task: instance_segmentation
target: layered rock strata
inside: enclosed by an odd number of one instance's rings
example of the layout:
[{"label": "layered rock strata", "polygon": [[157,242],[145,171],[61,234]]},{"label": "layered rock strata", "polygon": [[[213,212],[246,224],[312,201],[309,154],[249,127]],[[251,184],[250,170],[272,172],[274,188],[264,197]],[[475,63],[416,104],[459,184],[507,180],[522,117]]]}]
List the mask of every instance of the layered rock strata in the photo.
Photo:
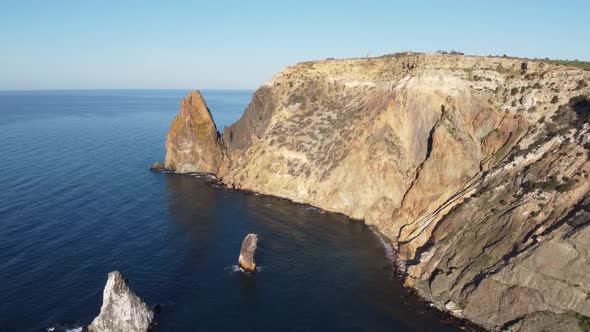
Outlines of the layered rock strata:
[{"label": "layered rock strata", "polygon": [[[490,329],[530,329],[533,324],[576,324],[576,318],[590,316],[590,267],[589,260],[590,236],[590,156],[590,72],[525,59],[431,54],[398,54],[385,57],[307,62],[288,67],[256,91],[242,118],[224,131],[221,142],[211,128],[216,128],[208,112],[208,124],[172,128],[169,136],[184,144],[184,148],[169,148],[167,156],[180,171],[204,169],[190,160],[209,160],[211,166],[206,171],[215,173],[227,186],[278,196],[364,220],[392,241],[407,286],[413,287],[440,308]],[[182,112],[174,122],[190,122]]]}]

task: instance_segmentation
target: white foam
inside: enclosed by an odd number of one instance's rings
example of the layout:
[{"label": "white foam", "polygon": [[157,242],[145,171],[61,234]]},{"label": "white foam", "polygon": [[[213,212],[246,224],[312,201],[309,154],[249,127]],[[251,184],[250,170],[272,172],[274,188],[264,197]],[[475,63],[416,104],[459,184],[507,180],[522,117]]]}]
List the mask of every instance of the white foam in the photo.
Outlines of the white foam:
[{"label": "white foam", "polygon": [[[226,270],[230,270],[232,274],[233,273],[237,272],[246,273],[250,273],[245,271],[238,265],[236,264],[232,265],[231,265],[225,268]],[[261,272],[264,268],[263,266],[257,266],[256,269],[257,272]]]},{"label": "white foam", "polygon": [[235,264],[230,266],[229,266],[224,269],[229,270],[232,272],[243,272],[243,270],[239,265]]},{"label": "white foam", "polygon": [[386,255],[387,258],[393,262],[394,260],[395,262],[395,255],[393,247],[389,240],[380,232],[374,227],[370,227],[381,243],[385,251]]}]

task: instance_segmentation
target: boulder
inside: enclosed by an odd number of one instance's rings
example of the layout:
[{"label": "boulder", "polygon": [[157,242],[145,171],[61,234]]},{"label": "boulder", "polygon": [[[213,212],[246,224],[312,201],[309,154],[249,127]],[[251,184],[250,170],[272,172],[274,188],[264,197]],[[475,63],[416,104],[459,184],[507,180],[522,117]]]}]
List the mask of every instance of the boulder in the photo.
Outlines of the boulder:
[{"label": "boulder", "polygon": [[165,169],[165,165],[159,162],[155,162],[150,168],[150,170],[155,171],[164,171]]},{"label": "boulder", "polygon": [[256,264],[254,258],[255,252],[257,248],[257,238],[258,240],[257,234],[251,234],[253,233],[247,235],[244,239],[242,243],[241,248],[239,259],[239,265],[244,271],[251,272],[256,272]]},{"label": "boulder", "polygon": [[88,327],[88,332],[145,332],[150,330],[154,323],[154,313],[133,291],[129,286],[124,276],[119,271],[114,271],[109,273],[107,282],[103,292],[103,302],[100,313],[92,322]]}]

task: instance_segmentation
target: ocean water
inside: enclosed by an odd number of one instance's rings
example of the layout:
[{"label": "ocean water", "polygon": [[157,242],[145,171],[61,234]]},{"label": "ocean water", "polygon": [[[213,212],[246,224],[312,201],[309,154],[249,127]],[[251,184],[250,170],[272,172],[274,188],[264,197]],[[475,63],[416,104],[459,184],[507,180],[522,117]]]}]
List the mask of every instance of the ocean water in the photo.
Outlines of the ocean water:
[{"label": "ocean water", "polygon": [[[0,331],[42,331],[49,327],[74,328],[90,322],[99,312],[108,271],[119,270],[128,278],[132,287],[149,305],[161,305],[160,331],[427,331],[458,331],[459,327],[421,303],[404,289],[394,273],[391,258],[376,235],[360,222],[279,199],[234,191],[213,185],[208,178],[149,172],[148,167],[155,161],[163,161],[165,136],[180,100],[188,92],[179,90],[105,90],[101,91],[58,91],[0,92],[0,153],[3,167],[0,173]],[[220,129],[238,119],[251,98],[252,91],[203,91],[204,95]],[[242,238],[249,232],[258,232],[260,241],[256,258],[261,270],[255,275],[242,273],[235,268]]]}]

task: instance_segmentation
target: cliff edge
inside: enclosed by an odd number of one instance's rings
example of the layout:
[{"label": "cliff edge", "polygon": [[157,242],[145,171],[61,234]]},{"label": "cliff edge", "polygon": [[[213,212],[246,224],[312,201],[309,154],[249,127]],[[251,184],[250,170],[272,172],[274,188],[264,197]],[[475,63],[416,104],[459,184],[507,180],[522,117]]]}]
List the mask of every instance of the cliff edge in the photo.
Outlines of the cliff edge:
[{"label": "cliff edge", "polygon": [[[442,309],[491,329],[534,330],[536,326],[577,326],[576,318],[590,317],[590,268],[589,260],[590,224],[590,98],[590,72],[526,59],[433,54],[398,54],[384,57],[306,62],[287,68],[257,90],[240,121],[225,129],[220,140],[208,109],[204,118],[196,122],[185,100],[168,136],[166,166],[181,172],[204,171],[217,174],[228,186],[291,199],[366,221],[390,239],[397,252],[398,264],[405,273],[405,282]],[[202,106],[189,107],[204,115]]]}]

